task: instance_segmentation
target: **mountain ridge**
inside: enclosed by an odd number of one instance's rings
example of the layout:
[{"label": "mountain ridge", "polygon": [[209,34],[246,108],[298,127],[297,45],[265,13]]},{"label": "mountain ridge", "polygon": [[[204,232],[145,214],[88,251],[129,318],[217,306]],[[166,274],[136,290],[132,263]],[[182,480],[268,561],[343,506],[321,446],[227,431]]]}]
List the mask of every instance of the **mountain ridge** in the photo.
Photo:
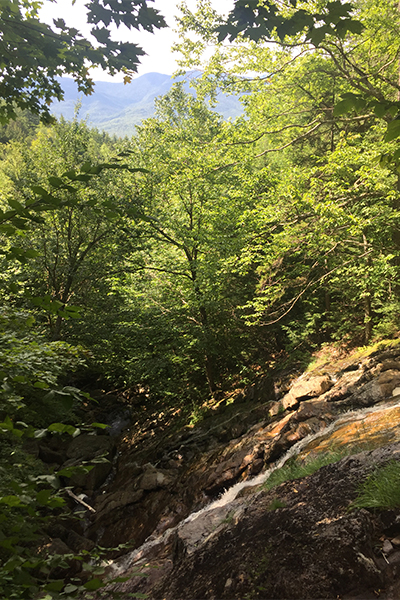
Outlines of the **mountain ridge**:
[{"label": "mountain ridge", "polygon": [[[88,125],[120,137],[130,136],[134,134],[136,125],[145,119],[154,115],[155,109],[154,102],[156,98],[167,93],[175,82],[184,80],[184,86],[186,91],[194,94],[187,76],[175,78],[169,75],[155,72],[151,72],[138,77],[128,84],[102,81],[95,82],[95,90],[91,96],[85,96],[78,91],[76,83],[70,78],[61,78],[60,82],[64,91],[64,100],[60,102],[54,102],[51,111],[58,118],[62,116],[68,120],[72,120],[79,105],[79,118],[87,120]],[[238,96],[229,96],[221,93],[217,107],[211,109],[221,114],[225,119],[238,117],[242,114],[243,109]]]}]

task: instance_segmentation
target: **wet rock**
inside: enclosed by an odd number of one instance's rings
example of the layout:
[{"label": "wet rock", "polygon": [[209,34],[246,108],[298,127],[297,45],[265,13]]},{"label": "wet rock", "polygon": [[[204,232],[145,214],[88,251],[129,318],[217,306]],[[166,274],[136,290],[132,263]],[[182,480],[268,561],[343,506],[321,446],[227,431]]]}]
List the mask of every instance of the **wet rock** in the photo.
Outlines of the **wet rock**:
[{"label": "wet rock", "polygon": [[[373,514],[365,510],[349,512],[347,508],[356,495],[358,485],[377,465],[386,463],[387,453],[376,451],[363,453],[324,468],[304,480],[282,484],[279,488],[258,494],[250,501],[246,498],[235,501],[227,507],[221,507],[185,525],[178,533],[186,548],[168,576],[151,591],[150,598],[172,600],[177,598],[206,599],[242,598],[247,596],[255,599],[288,598],[301,600],[305,598],[368,597],[373,591],[384,587],[386,562],[382,561],[382,568],[377,565],[374,552],[379,533],[378,524]],[[285,507],[276,511],[270,511],[271,499],[283,498]],[[389,561],[395,565],[400,558],[400,550],[390,555]],[[400,444],[388,451],[397,457]],[[240,501],[245,503],[240,511]],[[232,583],[225,585],[230,578]]]},{"label": "wet rock", "polygon": [[359,369],[357,364],[357,369],[347,372],[340,376],[338,380],[331,389],[320,396],[320,401],[332,402],[336,402],[348,397],[356,391],[358,386],[367,379],[367,377],[363,369]]},{"label": "wet rock", "polygon": [[298,398],[293,396],[289,393],[289,394],[285,395],[282,399],[272,404],[271,408],[269,410],[269,416],[273,417],[278,415],[289,409],[294,410],[298,408],[299,402]]},{"label": "wet rock", "polygon": [[284,439],[287,443],[286,446],[289,447],[288,444],[293,444],[298,441],[313,433],[317,432],[326,424],[321,422],[321,420],[315,417],[307,419],[309,420],[300,423],[293,429],[283,437],[282,442]]},{"label": "wet rock", "polygon": [[399,565],[400,563],[400,551],[398,551],[388,556],[388,560],[390,565]]},{"label": "wet rock", "polygon": [[48,529],[47,532],[53,540],[57,538],[61,540],[64,544],[64,549],[68,548],[68,553],[66,550],[61,554],[70,553],[79,553],[83,550],[91,551],[95,545],[92,541],[88,539],[73,529],[73,527],[79,527],[79,524],[75,523],[70,523],[68,527],[58,523],[52,523]]},{"label": "wet rock", "polygon": [[326,422],[332,421],[335,417],[334,411],[331,404],[328,404],[328,402],[320,400],[316,401],[311,400],[309,401],[302,402],[299,408],[293,415],[291,418],[290,423],[297,423],[308,420],[312,418],[322,419]]},{"label": "wet rock", "polygon": [[105,482],[112,469],[112,463],[105,458],[103,461],[90,465],[89,464],[90,470],[82,469],[80,461],[74,460],[68,461],[62,465],[62,468],[76,468],[76,470],[68,479],[68,485],[81,489],[90,495]]},{"label": "wet rock", "polygon": [[264,465],[264,460],[262,459],[255,459],[251,464],[249,468],[249,475],[252,477],[256,476],[257,474],[261,472]]},{"label": "wet rock", "polygon": [[[150,536],[155,538],[184,519],[194,509],[200,509],[226,488],[260,473],[264,466],[280,458],[289,447],[309,434],[325,428],[340,413],[350,408],[369,406],[390,396],[400,385],[398,370],[391,355],[384,359],[379,356],[353,363],[336,375],[301,378],[289,390],[282,384],[276,389],[287,392],[280,401],[274,403],[272,390],[255,386],[243,393],[246,403],[225,405],[221,402],[217,411],[211,411],[201,426],[186,428],[155,444],[154,425],[143,433],[149,438],[143,445],[144,439],[118,460],[118,472],[105,498],[98,497],[96,503],[98,513],[89,535],[102,545],[111,546],[128,540],[138,545]],[[358,484],[380,461],[388,460],[394,455],[383,451],[364,460],[350,458],[342,467],[349,472],[340,479],[327,468],[320,477],[283,485],[277,498],[270,492],[266,504],[260,504],[266,492],[243,495],[246,505],[240,518],[222,512],[206,526],[209,515],[197,521],[198,538],[188,544],[179,542],[180,550],[170,555],[152,555],[159,572],[171,573],[171,560],[183,587],[151,593],[150,598],[234,598],[299,597],[336,597],[352,598],[371,591],[373,585],[380,586],[383,571],[388,566],[381,553],[382,543],[374,533],[377,517],[367,511],[347,514],[347,506]],[[347,427],[319,439],[307,451],[328,453],[334,448],[349,447],[354,442],[385,444],[395,439],[399,414],[389,413],[385,427],[393,437],[382,438],[376,433],[374,417],[355,420]],[[188,565],[191,552],[201,566],[203,579],[197,579],[199,593],[195,585],[195,563]],[[258,561],[271,561],[272,579],[267,568],[256,573]],[[394,519],[387,528],[387,535],[399,535],[400,530]],[[180,562],[187,570],[187,590],[178,570]],[[269,509],[275,498],[281,500],[286,506],[275,511]],[[262,397],[265,403],[261,406],[245,406]],[[242,566],[238,557],[234,559],[236,548],[241,548]],[[254,524],[246,520],[245,513],[254,516]],[[142,581],[138,590],[146,593],[146,584]],[[268,589],[269,596],[262,596],[262,588]],[[263,551],[267,546],[271,551],[264,558]],[[295,592],[298,581],[301,592]],[[164,543],[163,553],[169,552]],[[202,551],[207,545],[209,554]]]},{"label": "wet rock", "polygon": [[104,509],[101,518],[95,520],[90,527],[88,531],[88,537],[100,545],[106,547],[113,548],[122,543],[129,542],[134,547],[140,546],[155,530],[167,506],[172,508],[176,505],[177,501],[171,493],[164,489],[159,489],[145,493],[140,502],[132,503],[117,507],[110,511]]},{"label": "wet rock", "polygon": [[224,489],[235,483],[240,475],[252,461],[253,457],[245,448],[240,451],[236,452],[229,458],[223,462],[217,464],[214,471],[210,473],[204,488],[205,493],[210,496],[214,496]]},{"label": "wet rock", "polygon": [[294,410],[298,408],[300,402],[310,398],[319,397],[332,387],[333,383],[329,376],[318,376],[303,380],[297,381],[290,389],[288,393],[283,396],[279,401],[273,403],[269,411],[269,415],[273,417],[287,410]]},{"label": "wet rock", "polygon": [[400,371],[400,360],[391,359],[387,359],[382,361],[381,366],[381,371],[394,370]]}]

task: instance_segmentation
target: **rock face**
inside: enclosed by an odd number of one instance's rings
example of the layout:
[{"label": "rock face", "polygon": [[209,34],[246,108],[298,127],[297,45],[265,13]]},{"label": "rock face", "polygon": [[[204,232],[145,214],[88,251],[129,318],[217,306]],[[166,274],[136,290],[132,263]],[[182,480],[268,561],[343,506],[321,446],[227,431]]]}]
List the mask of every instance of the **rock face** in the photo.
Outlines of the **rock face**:
[{"label": "rock face", "polygon": [[[161,414],[150,419],[138,435],[133,424],[122,432],[111,481],[106,485],[104,472],[96,480],[72,483],[90,495],[88,501],[94,508],[86,534],[89,542],[111,547],[127,542],[139,549],[137,554],[121,558],[116,569],[122,574],[149,563],[154,567],[147,578],[134,578],[118,587],[124,598],[130,593],[148,593],[149,599],[184,600],[199,598],[222,599],[322,598],[363,599],[376,597],[374,591],[381,590],[381,598],[400,598],[395,582],[400,563],[400,527],[396,523],[397,513],[386,517],[363,510],[348,512],[358,486],[375,467],[391,459],[400,460],[399,400],[400,376],[400,347],[363,358],[347,359],[335,368],[328,364],[300,377],[290,385],[279,386],[270,379],[263,380],[233,398],[229,405],[221,404],[196,426],[169,432]],[[231,486],[251,481],[295,448],[301,460],[343,449],[355,455],[323,468],[312,476],[284,484],[268,492],[249,487],[243,495],[185,522],[191,512],[202,510]],[[67,464],[95,458],[97,451],[112,460],[114,441],[108,436],[79,436],[64,452],[63,459],[56,447],[42,454]],[[394,405],[379,414],[378,407],[389,402]],[[345,417],[347,411],[365,411]],[[64,535],[56,535],[68,544]],[[88,443],[90,457],[85,451]]]},{"label": "rock face", "polygon": [[292,446],[308,436],[324,430],[343,412],[373,405],[389,397],[400,384],[400,349],[388,351],[382,355],[347,361],[339,372],[333,371],[303,375],[285,390],[281,399],[274,397],[273,385],[270,380],[260,382],[238,397],[227,407],[222,406],[197,426],[165,437],[161,443],[148,429],[133,445],[128,431],[121,446],[114,479],[110,485],[92,500],[97,512],[92,518],[89,534],[91,539],[104,546],[114,546],[128,541],[139,547],[150,535],[157,535],[180,522],[194,510],[200,509],[232,485],[252,478],[278,459]]},{"label": "rock face", "polygon": [[157,546],[153,546],[133,560],[133,572],[146,562],[157,566],[157,578],[150,581],[135,577],[116,588],[123,594],[146,592],[151,600],[222,599],[320,599],[325,598],[362,599],[373,598],[378,589],[381,598],[394,599],[399,597],[398,571],[400,566],[399,534],[400,526],[399,511],[385,511],[382,515],[362,509],[351,511],[351,504],[356,495],[358,486],[375,469],[391,460],[400,460],[400,442],[388,447],[369,452],[363,452],[322,468],[313,475],[299,480],[285,483],[274,489],[235,500],[227,507],[218,507],[179,528]]}]

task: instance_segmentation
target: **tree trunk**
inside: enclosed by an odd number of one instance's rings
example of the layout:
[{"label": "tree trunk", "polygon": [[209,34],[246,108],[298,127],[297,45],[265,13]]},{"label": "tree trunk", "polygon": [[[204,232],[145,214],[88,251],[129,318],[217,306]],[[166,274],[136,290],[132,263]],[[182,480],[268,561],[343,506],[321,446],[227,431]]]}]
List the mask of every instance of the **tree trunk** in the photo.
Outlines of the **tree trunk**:
[{"label": "tree trunk", "polygon": [[[365,294],[364,301],[364,321],[365,325],[364,334],[364,340],[366,344],[370,341],[372,333],[372,312],[371,295],[372,293],[367,280],[366,280]],[[368,243],[365,234],[363,234],[363,238],[364,252],[368,252]],[[367,256],[366,261],[367,269],[371,264],[371,259]],[[368,271],[365,278],[368,279]]]},{"label": "tree trunk", "polygon": [[215,393],[216,387],[216,370],[215,357],[211,350],[210,352],[210,347],[212,343],[208,324],[208,319],[207,312],[204,306],[200,306],[199,310],[200,314],[203,331],[204,341],[204,354],[205,370],[207,381],[211,395]]}]

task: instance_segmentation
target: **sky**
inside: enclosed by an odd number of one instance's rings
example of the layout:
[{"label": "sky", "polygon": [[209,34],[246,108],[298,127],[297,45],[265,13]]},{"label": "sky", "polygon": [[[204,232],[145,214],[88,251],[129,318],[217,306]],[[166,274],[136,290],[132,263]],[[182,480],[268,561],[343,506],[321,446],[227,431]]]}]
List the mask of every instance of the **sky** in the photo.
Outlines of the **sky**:
[{"label": "sky", "polygon": [[[174,15],[179,13],[177,8],[178,0],[156,0],[150,5],[160,11],[168,24],[168,28],[156,30],[155,34],[122,28],[112,30],[112,39],[136,43],[143,48],[147,55],[141,58],[141,64],[138,69],[138,76],[151,72],[156,72],[166,74],[172,74],[177,68],[175,60],[176,54],[172,53],[170,49],[177,36],[173,29],[175,25]],[[57,0],[57,2],[45,2],[40,14],[41,18],[47,23],[52,24],[52,18],[63,18],[69,26],[76,27],[83,35],[88,35],[89,29],[85,19],[86,10],[84,5],[87,0],[77,0],[73,7],[72,0]],[[233,0],[212,0],[213,7],[221,13],[228,13],[233,6]],[[124,76],[118,75],[112,78],[99,69],[92,71],[93,78],[98,81],[122,81]],[[189,10],[195,10],[197,0],[185,0]]]}]

